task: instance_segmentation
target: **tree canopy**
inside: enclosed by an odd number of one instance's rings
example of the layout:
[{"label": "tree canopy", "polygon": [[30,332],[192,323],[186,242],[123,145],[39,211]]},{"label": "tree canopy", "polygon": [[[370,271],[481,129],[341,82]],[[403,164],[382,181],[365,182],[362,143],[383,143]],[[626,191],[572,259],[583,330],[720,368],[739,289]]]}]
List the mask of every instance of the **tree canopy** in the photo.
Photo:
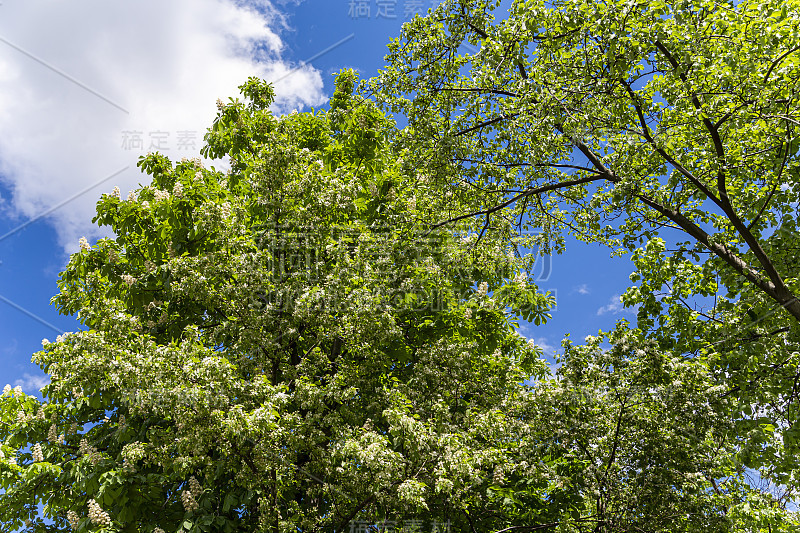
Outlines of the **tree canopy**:
[{"label": "tree canopy", "polygon": [[353,74],[343,74],[329,112],[271,115],[272,88],[255,78],[241,87],[247,101],[220,102],[218,118],[208,133],[204,156],[231,158],[228,174],[189,160],[174,163],[157,153],[139,161],[153,182],[123,199],[117,190],[99,200],[96,221],[112,228],[116,236],[91,245],[85,240],[59,279],[60,293],[52,299],[62,313],[76,313],[87,329],[47,342],[34,358],[51,377],[43,403],[8,387],[2,397],[1,521],[6,531],[27,523],[37,531],[342,531],[359,518],[464,522],[464,513],[501,463],[525,395],[524,380],[547,373],[539,350],[516,333],[514,316],[545,320],[552,299],[519,274],[521,263],[498,237],[493,247],[473,248],[468,222],[447,232],[431,232],[420,222],[438,202],[431,189],[417,187],[418,175],[388,141],[395,131],[392,123],[367,102],[352,94]]},{"label": "tree canopy", "polygon": [[737,460],[772,481],[781,502],[797,498],[798,365],[800,354],[800,287],[798,280],[800,165],[798,158],[798,81],[800,74],[800,4],[765,0],[735,2],[532,0],[512,2],[508,14],[498,9],[500,2],[477,0],[446,0],[425,18],[405,26],[401,37],[391,43],[387,66],[369,88],[381,104],[409,118],[402,142],[417,147],[420,168],[446,166],[460,169],[442,188],[454,187],[472,198],[438,224],[473,216],[489,224],[516,220],[518,233],[540,228],[539,242],[561,252],[567,232],[584,241],[606,243],[618,254],[630,253],[636,267],[623,303],[638,309],[638,327],[662,349],[709,370],[719,399],[731,404],[716,415],[735,421],[729,437],[737,442]]},{"label": "tree canopy", "polygon": [[[497,18],[499,1],[445,0],[437,9],[405,26],[378,78],[362,85],[351,70],[339,74],[329,110],[274,116],[271,86],[253,77],[240,87],[244,99],[221,100],[202,155],[227,159],[228,172],[151,153],[139,161],[152,182],[123,198],[118,189],[99,200],[95,222],[112,228],[115,238],[81,243],[59,280],[58,310],[78,316],[86,329],[46,342],[33,359],[52,377],[42,401],[7,387],[0,398],[0,524],[6,530],[106,532],[363,532],[373,527],[410,532],[440,529],[472,532],[797,531],[798,373],[800,309],[797,275],[797,200],[800,195],[796,135],[800,5],[783,3],[519,1]],[[623,301],[638,308],[637,321],[577,342],[567,338],[557,364],[549,367],[539,348],[518,334],[519,320],[544,323],[554,302],[529,275],[534,244],[545,253],[563,252],[566,233],[631,256],[637,269]],[[400,114],[409,124],[400,129],[385,110]]]}]

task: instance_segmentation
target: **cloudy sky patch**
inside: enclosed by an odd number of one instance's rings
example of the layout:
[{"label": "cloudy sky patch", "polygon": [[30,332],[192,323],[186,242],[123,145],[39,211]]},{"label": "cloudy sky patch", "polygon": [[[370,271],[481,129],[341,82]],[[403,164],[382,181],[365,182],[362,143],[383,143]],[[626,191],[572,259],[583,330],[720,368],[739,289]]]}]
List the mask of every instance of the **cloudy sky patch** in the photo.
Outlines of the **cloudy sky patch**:
[{"label": "cloudy sky patch", "polygon": [[325,103],[322,78],[316,69],[287,61],[280,32],[286,29],[286,21],[270,2],[247,3],[224,0],[190,0],[122,2],[88,1],[62,2],[50,1],[5,2],[0,7],[0,176],[11,197],[0,200],[5,214],[23,222],[42,213],[84,189],[89,191],[48,215],[66,252],[76,250],[79,236],[97,237],[103,233],[90,223],[98,197],[118,184],[124,193],[147,180],[135,166],[139,156],[149,151],[161,151],[172,159],[198,156],[206,128],[211,124],[216,112],[214,101],[238,95],[237,86],[253,75],[276,81],[276,112]]}]

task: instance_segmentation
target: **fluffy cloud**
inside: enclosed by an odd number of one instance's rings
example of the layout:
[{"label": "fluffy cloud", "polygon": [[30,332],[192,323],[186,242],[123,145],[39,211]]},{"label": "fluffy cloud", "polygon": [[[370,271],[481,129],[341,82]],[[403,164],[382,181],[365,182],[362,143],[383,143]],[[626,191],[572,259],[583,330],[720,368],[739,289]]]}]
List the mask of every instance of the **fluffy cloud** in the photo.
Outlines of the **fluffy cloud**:
[{"label": "fluffy cloud", "polygon": [[609,313],[613,315],[617,315],[621,313],[636,314],[639,308],[638,304],[630,308],[625,308],[621,300],[621,295],[615,293],[609,300],[608,304],[597,309],[597,315],[600,316]]},{"label": "fluffy cloud", "polygon": [[33,375],[25,373],[22,379],[17,379],[12,386],[19,386],[28,394],[38,396],[40,389],[51,383],[49,377],[42,375]]},{"label": "fluffy cloud", "polygon": [[319,71],[287,62],[280,34],[286,23],[277,7],[264,0],[246,3],[234,0],[146,0],[127,2],[41,0],[34,2],[6,2],[0,8],[0,175],[12,197],[0,203],[6,216],[12,216],[23,222],[51,209],[81,191],[89,190],[48,214],[66,251],[75,251],[80,235],[95,237],[101,235],[90,223],[98,197],[118,184],[124,193],[146,179],[135,166],[138,156],[161,145],[161,151],[174,159],[198,156],[203,136],[216,113],[215,100],[238,95],[237,87],[253,74],[276,82],[278,112],[324,103],[323,84]]}]

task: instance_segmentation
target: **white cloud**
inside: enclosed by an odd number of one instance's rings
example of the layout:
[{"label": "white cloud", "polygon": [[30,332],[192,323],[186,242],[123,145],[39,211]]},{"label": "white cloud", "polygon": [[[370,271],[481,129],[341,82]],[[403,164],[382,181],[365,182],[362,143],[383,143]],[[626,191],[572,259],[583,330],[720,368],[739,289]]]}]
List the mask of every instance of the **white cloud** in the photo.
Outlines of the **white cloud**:
[{"label": "white cloud", "polygon": [[597,315],[600,316],[609,313],[616,315],[623,313],[634,314],[638,313],[639,306],[638,304],[630,308],[625,308],[621,300],[621,294],[614,294],[609,300],[608,304],[597,309]]},{"label": "white cloud", "polygon": [[[216,98],[238,97],[237,86],[253,75],[276,81],[277,111],[325,103],[321,73],[308,66],[296,67],[285,60],[285,50],[279,34],[286,22],[272,3],[262,0],[247,4],[236,0],[190,0],[122,2],[41,0],[34,2],[8,2],[0,7],[0,174],[13,197],[0,203],[7,215],[16,216],[21,222],[41,213],[126,167],[127,169],[48,215],[67,251],[75,251],[80,235],[96,237],[102,233],[90,223],[98,197],[118,184],[124,193],[147,180],[135,166],[138,157],[150,148],[150,133],[166,132],[163,152],[173,159],[198,156],[205,130],[214,119]],[[145,144],[140,150],[122,147],[125,132],[138,131]],[[180,132],[195,132],[195,149],[178,150]]]},{"label": "white cloud", "polygon": [[25,373],[22,379],[18,379],[15,381],[13,386],[20,386],[27,394],[38,395],[41,389],[50,383],[49,377],[42,375],[33,375]]},{"label": "white cloud", "polygon": [[576,292],[582,295],[587,295],[591,293],[587,284],[582,284],[574,288],[574,292]]},{"label": "white cloud", "polygon": [[621,295],[615,293],[610,299],[608,304],[599,308],[597,311],[597,316],[603,315],[609,313],[616,315],[624,311],[624,307],[621,300]]}]

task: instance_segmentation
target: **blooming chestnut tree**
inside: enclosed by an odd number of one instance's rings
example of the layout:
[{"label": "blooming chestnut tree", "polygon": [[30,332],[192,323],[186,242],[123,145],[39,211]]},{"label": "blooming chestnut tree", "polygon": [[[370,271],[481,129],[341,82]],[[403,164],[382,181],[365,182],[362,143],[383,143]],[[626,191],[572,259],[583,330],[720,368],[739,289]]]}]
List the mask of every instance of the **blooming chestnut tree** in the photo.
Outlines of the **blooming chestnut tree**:
[{"label": "blooming chestnut tree", "polygon": [[160,154],[148,154],[138,164],[153,180],[124,198],[116,188],[98,202],[96,223],[111,227],[116,237],[92,244],[84,239],[59,279],[60,292],[52,299],[60,312],[77,315],[86,329],[48,341],[33,358],[51,377],[41,400],[10,389],[0,397],[0,523],[3,530],[155,532],[347,531],[353,521],[450,521],[452,529],[496,523],[485,495],[525,419],[521,411],[530,392],[522,383],[548,371],[538,349],[516,333],[516,319],[546,321],[552,301],[521,273],[528,265],[515,253],[508,225],[499,220],[488,230],[468,220],[434,232],[428,223],[459,200],[457,193],[443,200],[429,184],[452,171],[446,164],[426,175],[409,165],[394,124],[366,100],[353,95],[354,75],[347,71],[339,76],[330,111],[273,116],[271,87],[254,77],[241,87],[244,100],[218,101],[219,114],[207,135],[203,155],[210,159],[227,158],[227,173],[193,159],[174,162]]}]

